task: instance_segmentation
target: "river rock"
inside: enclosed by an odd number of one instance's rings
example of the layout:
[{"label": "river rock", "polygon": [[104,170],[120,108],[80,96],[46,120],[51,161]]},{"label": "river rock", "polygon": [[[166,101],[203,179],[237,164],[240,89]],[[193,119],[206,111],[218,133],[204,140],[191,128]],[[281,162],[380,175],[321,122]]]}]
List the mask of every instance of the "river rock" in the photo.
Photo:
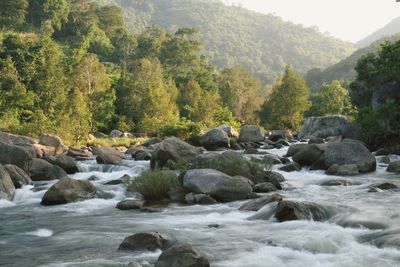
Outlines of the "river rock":
[{"label": "river rock", "polygon": [[332,136],[340,135],[348,138],[359,139],[360,135],[359,130],[356,126],[348,121],[346,117],[339,115],[328,115],[330,116],[314,117],[310,117],[305,120],[298,134],[298,138],[300,139],[316,137],[325,138]]},{"label": "river rock", "polygon": [[117,130],[112,130],[109,135],[109,137],[113,138],[117,138],[125,136],[123,135],[125,134],[121,131]]},{"label": "river rock", "polygon": [[77,167],[76,163],[72,157],[67,156],[63,154],[58,155],[42,158],[45,160],[54,165],[56,165],[60,167],[68,174],[73,174],[79,171],[78,167]]},{"label": "river rock", "polygon": [[207,194],[200,194],[190,193],[185,196],[185,202],[190,205],[198,204],[203,205],[208,205],[217,204],[218,202]]},{"label": "river rock", "polygon": [[199,141],[200,145],[204,147],[208,150],[215,150],[219,148],[229,148],[230,146],[230,140],[226,132],[220,129],[216,128],[205,133],[204,135],[200,136]]},{"label": "river rock", "polygon": [[229,138],[232,138],[237,139],[239,137],[239,133],[231,126],[227,125],[221,125],[216,128],[222,130],[227,134]]},{"label": "river rock", "polygon": [[195,156],[203,153],[205,149],[201,148],[195,147],[175,137],[171,137],[166,139],[162,142],[158,144],[152,156],[151,163],[151,168],[160,168],[164,167],[168,160],[173,161],[177,163],[185,163],[189,160]]},{"label": "river rock", "polygon": [[60,137],[53,135],[48,134],[44,134],[40,136],[39,140],[39,144],[45,146],[54,147],[55,149],[55,154],[59,154],[63,153],[67,151],[67,147],[66,146],[62,144],[62,141]]},{"label": "river rock", "polygon": [[293,133],[289,130],[273,130],[269,133],[268,138],[268,139],[274,142],[276,142],[281,139],[289,139],[289,140],[293,139]]},{"label": "river rock", "polygon": [[313,137],[315,136],[311,137],[308,143],[309,144],[322,144],[324,143],[324,139],[320,137]]},{"label": "river rock", "polygon": [[210,196],[218,201],[225,202],[233,201],[242,199],[246,199],[251,192],[252,192],[252,188],[249,181],[246,181],[246,178],[236,176],[234,177],[225,174],[216,170],[210,169],[195,169],[191,170],[188,170],[183,177],[183,184],[184,188],[190,192],[206,194]]},{"label": "river rock", "polygon": [[387,166],[387,171],[390,172],[396,173],[400,173],[400,161],[392,161],[394,162],[390,162],[388,168]]},{"label": "river rock", "polygon": [[80,157],[82,158],[87,157],[91,157],[93,154],[89,151],[87,149],[83,149],[77,148],[69,147],[66,155],[75,158]]},{"label": "river rock", "polygon": [[265,175],[263,176],[255,176],[251,177],[252,181],[256,184],[263,183],[267,182],[272,184],[279,190],[283,189],[280,183],[285,181],[285,179],[283,175],[277,172],[271,171],[265,171]]},{"label": "river rock", "polygon": [[375,184],[371,185],[369,190],[367,191],[370,192],[375,192],[391,190],[396,190],[396,191],[400,188],[397,185],[389,182],[384,182],[386,183]]},{"label": "river rock", "polygon": [[321,186],[348,186],[352,185],[352,182],[349,180],[340,179],[336,179],[334,180],[328,180],[321,183]]},{"label": "river rock", "polygon": [[148,232],[146,233],[139,233],[126,237],[120,245],[118,250],[123,250],[142,251],[144,250],[155,251],[159,249],[164,250],[171,245],[172,241],[167,235],[156,232]]},{"label": "river rock", "polygon": [[203,255],[193,248],[190,244],[186,243],[177,243],[166,250],[161,254],[156,263],[155,267],[208,267],[210,266],[208,259]]},{"label": "river rock", "polygon": [[29,172],[32,165],[33,156],[24,149],[20,147],[13,145],[6,144],[2,142],[0,142],[0,164],[12,164],[17,166],[24,170],[24,171]]},{"label": "river rock", "polygon": [[265,137],[265,133],[263,129],[255,125],[245,125],[241,127],[239,136],[238,141],[241,142],[259,142],[264,141]]},{"label": "river rock", "polygon": [[56,165],[54,165],[42,159],[33,159],[32,163],[33,162],[30,173],[30,176],[33,181],[45,181],[59,179],[63,178],[68,176],[66,172],[60,167]]},{"label": "river rock", "polygon": [[391,160],[389,156],[383,156],[379,159],[379,163],[388,164],[390,164]]},{"label": "river rock", "polygon": [[28,174],[23,170],[17,166],[15,165],[7,164],[9,165],[4,165],[5,170],[8,172],[11,178],[14,185],[17,189],[22,187],[22,186],[31,184],[33,182],[32,181]]},{"label": "river rock", "polygon": [[310,144],[303,146],[299,147],[299,151],[293,155],[292,160],[293,158],[293,161],[301,165],[302,166],[310,166],[312,165],[316,162],[323,156],[325,149],[324,145],[314,144]]},{"label": "river rock", "polygon": [[124,154],[111,147],[93,147],[92,152],[95,155],[97,155],[96,159],[97,163],[102,164],[109,164],[116,165],[120,164],[123,158],[124,158]]},{"label": "river rock", "polygon": [[283,166],[279,168],[279,170],[287,172],[299,171],[301,170],[301,166],[297,163],[296,162],[292,162],[287,164],[286,164]]},{"label": "river rock", "polygon": [[278,202],[282,200],[282,196],[278,194],[275,194],[271,195],[266,195],[256,199],[250,200],[242,205],[239,209],[241,211],[257,211],[267,204],[274,202]]},{"label": "river rock", "polygon": [[147,147],[143,146],[135,146],[137,147],[132,147],[128,149],[125,153],[131,155],[133,159],[137,160],[151,160],[153,150]]},{"label": "river rock", "polygon": [[144,202],[143,200],[123,200],[117,204],[116,208],[122,210],[139,210],[143,208]]},{"label": "river rock", "polygon": [[264,156],[263,159],[264,162],[269,162],[274,165],[281,164],[282,164],[282,162],[279,157],[279,156],[271,154],[268,154]]},{"label": "river rock", "polygon": [[348,164],[340,166],[339,167],[336,171],[334,175],[343,176],[354,176],[359,174],[358,167],[356,164]]},{"label": "river rock", "polygon": [[266,182],[257,184],[253,187],[253,191],[257,193],[267,193],[277,191],[277,189],[273,184],[268,182]]},{"label": "river rock", "polygon": [[360,173],[376,171],[376,159],[372,154],[361,142],[353,140],[345,140],[339,143],[327,143],[324,155],[324,160],[327,167],[329,167],[337,163],[339,166],[351,164],[356,164]]},{"label": "river rock", "polygon": [[42,205],[55,205],[64,204],[81,201],[94,198],[96,197],[96,188],[90,181],[77,180],[67,177],[61,179],[50,188],[44,195],[41,202]]},{"label": "river rock", "polygon": [[285,201],[286,200],[279,202],[276,210],[275,217],[281,222],[285,221],[298,220],[305,220],[324,221],[328,219],[333,215],[331,211],[327,208],[315,203],[307,202],[303,202]]},{"label": "river rock", "polygon": [[11,178],[9,174],[3,166],[3,165],[0,164],[0,199],[11,200],[13,199],[15,192],[15,187]]},{"label": "river rock", "polygon": [[161,139],[157,137],[153,137],[148,139],[147,140],[140,144],[140,146],[147,147],[154,145],[155,145],[162,142],[162,139]]},{"label": "river rock", "polygon": [[14,145],[13,144],[8,134],[4,132],[0,131],[0,142],[10,145]]}]

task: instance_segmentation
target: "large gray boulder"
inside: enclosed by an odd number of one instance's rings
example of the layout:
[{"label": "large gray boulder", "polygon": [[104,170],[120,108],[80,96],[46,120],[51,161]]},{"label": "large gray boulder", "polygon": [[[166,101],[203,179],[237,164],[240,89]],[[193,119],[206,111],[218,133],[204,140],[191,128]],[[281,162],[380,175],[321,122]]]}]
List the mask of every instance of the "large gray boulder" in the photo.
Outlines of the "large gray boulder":
[{"label": "large gray boulder", "polygon": [[324,155],[324,161],[326,166],[330,167],[335,164],[340,165],[338,166],[353,164],[357,164],[359,173],[371,172],[376,170],[376,159],[372,154],[361,142],[353,140],[346,139],[339,143],[327,143]]},{"label": "large gray boulder", "polygon": [[190,244],[184,243],[176,243],[176,244],[164,251],[163,252],[158,259],[154,267],[209,267],[210,265],[208,259],[203,255],[193,248]]},{"label": "large gray boulder", "polygon": [[200,145],[204,147],[208,150],[214,150],[218,148],[229,148],[230,146],[230,140],[226,132],[220,129],[216,128],[209,131],[200,137],[199,140]]},{"label": "large gray boulder", "polygon": [[284,201],[286,200],[279,202],[276,210],[275,217],[281,222],[285,221],[298,220],[305,220],[324,221],[329,219],[335,213],[331,209],[315,203],[309,202],[304,202]]},{"label": "large gray boulder", "polygon": [[61,155],[50,156],[43,158],[45,160],[54,165],[56,165],[60,167],[68,174],[73,174],[79,171],[76,163],[74,159],[74,158],[68,156],[64,154],[59,154]]},{"label": "large gray boulder", "polygon": [[340,135],[347,138],[359,139],[360,136],[358,127],[351,123],[345,116],[337,115],[329,115],[331,116],[314,117],[310,117],[305,120],[298,134],[298,138],[301,139],[315,137],[326,138],[330,136],[336,136]]},{"label": "large gray boulder", "polygon": [[61,154],[67,151],[68,148],[63,144],[61,138],[57,136],[48,134],[44,134],[40,136],[39,140],[39,144],[45,146],[54,147],[55,149],[55,154]]},{"label": "large gray boulder", "polygon": [[59,179],[66,177],[67,177],[67,173],[60,167],[56,165],[54,165],[42,159],[33,159],[32,163],[33,162],[30,173],[30,176],[33,181],[45,181]]},{"label": "large gray boulder", "polygon": [[32,183],[32,181],[29,175],[23,170],[17,166],[15,165],[7,164],[9,165],[4,165],[5,170],[9,173],[10,176],[15,187],[16,188],[20,188],[24,185],[28,185]]},{"label": "large gray boulder", "polygon": [[265,137],[265,132],[262,128],[255,125],[245,125],[241,127],[239,136],[238,141],[241,142],[257,142],[264,141]]},{"label": "large gray boulder", "polygon": [[102,164],[109,164],[116,165],[120,164],[123,158],[124,158],[124,154],[111,147],[93,147],[92,150],[93,155],[97,155],[96,159],[97,163]]},{"label": "large gray boulder", "polygon": [[325,146],[321,144],[307,144],[307,145],[299,147],[299,151],[293,155],[293,161],[296,162],[302,166],[311,166],[323,156],[325,150]]},{"label": "large gray boulder", "polygon": [[10,145],[2,142],[0,142],[0,164],[11,164],[16,165],[28,173],[30,169],[32,164],[33,156],[26,150],[20,147],[14,145]]},{"label": "large gray boulder", "polygon": [[186,173],[183,177],[183,185],[185,189],[191,192],[198,193],[206,194],[219,201],[224,202],[246,199],[251,192],[252,192],[252,188],[249,181],[245,178],[236,176],[234,177],[225,174],[216,170],[210,169],[194,169],[186,172]]},{"label": "large gray boulder", "polygon": [[51,187],[44,195],[41,202],[42,205],[55,205],[64,204],[81,201],[94,198],[96,197],[96,188],[90,181],[77,180],[67,177],[60,180]]},{"label": "large gray boulder", "polygon": [[124,250],[141,251],[145,250],[154,251],[159,250],[157,249],[164,250],[170,246],[173,241],[169,236],[156,232],[148,232],[144,233],[139,233],[126,237],[120,245],[118,250]]},{"label": "large gray boulder", "polygon": [[13,199],[15,192],[15,187],[11,178],[9,174],[4,167],[0,164],[0,199],[11,200]]},{"label": "large gray boulder", "polygon": [[195,147],[175,137],[171,137],[166,139],[162,142],[158,144],[155,150],[152,155],[151,162],[151,168],[160,168],[164,167],[166,163],[170,160],[179,163],[186,163],[187,161],[195,156],[203,153],[205,149],[201,148]]},{"label": "large gray boulder", "polygon": [[216,128],[219,129],[220,129],[226,132],[228,136],[228,137],[237,139],[239,137],[239,133],[231,126],[227,125],[221,125]]}]

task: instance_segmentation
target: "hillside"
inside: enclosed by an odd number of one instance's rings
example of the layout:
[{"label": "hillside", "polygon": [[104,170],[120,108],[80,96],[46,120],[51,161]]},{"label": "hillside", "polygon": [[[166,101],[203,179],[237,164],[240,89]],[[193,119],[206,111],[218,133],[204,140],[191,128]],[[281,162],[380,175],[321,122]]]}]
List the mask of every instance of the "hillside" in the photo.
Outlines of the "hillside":
[{"label": "hillside", "polygon": [[319,90],[323,83],[329,83],[334,80],[341,80],[347,82],[355,80],[356,76],[356,72],[354,69],[356,65],[358,60],[363,56],[369,53],[373,53],[377,52],[380,48],[381,44],[388,41],[392,42],[400,40],[400,34],[397,34],[390,37],[386,37],[374,42],[370,45],[368,47],[362,48],[356,51],[351,55],[345,59],[336,64],[329,67],[321,71],[320,69],[313,69],[309,71],[306,75],[306,80],[309,86],[315,91]]},{"label": "hillside", "polygon": [[380,29],[363,39],[358,42],[357,43],[358,46],[362,48],[368,46],[374,42],[384,37],[386,37],[391,36],[400,32],[400,17],[399,17],[395,19],[394,19],[389,23],[387,25]]},{"label": "hillside", "polygon": [[285,21],[276,16],[261,14],[238,7],[227,6],[216,0],[109,0],[102,0],[103,3],[121,5],[124,10],[127,27],[133,32],[140,32],[144,27],[156,24],[168,29],[172,32],[181,27],[194,27],[199,29],[200,38],[204,44],[204,52],[214,64],[221,68],[238,64],[243,66],[265,82],[271,82],[282,70],[286,64],[291,63],[297,71],[304,73],[313,67],[324,68],[336,63],[352,53],[355,49],[354,45],[323,34],[312,28],[308,28]]}]

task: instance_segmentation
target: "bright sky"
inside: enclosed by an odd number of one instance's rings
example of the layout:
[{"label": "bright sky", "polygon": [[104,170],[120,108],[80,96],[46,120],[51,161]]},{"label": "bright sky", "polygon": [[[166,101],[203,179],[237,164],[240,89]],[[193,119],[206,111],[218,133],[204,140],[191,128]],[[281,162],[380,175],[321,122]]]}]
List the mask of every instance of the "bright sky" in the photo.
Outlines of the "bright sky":
[{"label": "bright sky", "polygon": [[274,13],[286,20],[307,26],[317,25],[321,32],[328,32],[332,35],[348,41],[356,42],[384,26],[393,19],[400,16],[400,4],[393,0],[228,0],[224,2],[231,2],[240,3],[243,7],[263,13]]}]

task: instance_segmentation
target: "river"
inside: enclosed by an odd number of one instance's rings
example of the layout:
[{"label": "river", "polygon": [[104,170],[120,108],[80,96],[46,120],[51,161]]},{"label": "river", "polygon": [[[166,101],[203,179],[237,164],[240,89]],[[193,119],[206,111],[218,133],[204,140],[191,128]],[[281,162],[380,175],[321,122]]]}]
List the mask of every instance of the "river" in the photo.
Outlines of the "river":
[{"label": "river", "polygon": [[[122,166],[100,166],[93,160],[78,162],[81,172],[70,176],[76,179],[88,179],[94,175],[100,179],[93,182],[98,190],[98,198],[72,204],[53,206],[40,206],[41,197],[55,181],[35,184],[18,189],[14,201],[0,201],[0,267],[28,267],[32,266],[53,267],[90,267],[94,266],[111,267],[124,266],[133,261],[152,266],[162,251],[139,253],[124,251],[118,251],[118,247],[124,238],[132,234],[147,231],[156,231],[169,234],[179,240],[190,242],[196,248],[207,256],[212,266],[219,267],[241,267],[296,266],[307,267],[312,266],[331,267],[400,266],[399,232],[391,238],[397,246],[380,248],[361,238],[366,235],[383,232],[379,229],[373,230],[362,227],[354,228],[338,226],[338,222],[349,221],[369,222],[379,226],[384,225],[389,229],[400,229],[400,192],[388,191],[384,192],[368,193],[368,188],[371,184],[388,181],[400,185],[399,175],[385,173],[386,165],[378,164],[377,172],[344,179],[352,181],[353,186],[320,186],[323,181],[340,178],[326,175],[321,171],[310,171],[303,168],[301,172],[283,173],[287,181],[283,183],[284,190],[279,193],[287,200],[308,201],[330,206],[336,210],[337,216],[326,222],[302,221],[293,221],[280,223],[273,217],[267,220],[247,220],[256,212],[242,212],[237,210],[245,201],[205,206],[185,206],[173,205],[159,212],[147,213],[133,210],[123,211],[114,208],[118,202],[127,198],[135,198],[139,196],[126,192],[124,185],[103,185],[107,182],[119,178],[125,174],[135,176],[145,169],[149,168],[149,162],[125,160]],[[280,155],[286,154],[286,149],[268,151]],[[220,227],[209,227],[216,224]]]}]

